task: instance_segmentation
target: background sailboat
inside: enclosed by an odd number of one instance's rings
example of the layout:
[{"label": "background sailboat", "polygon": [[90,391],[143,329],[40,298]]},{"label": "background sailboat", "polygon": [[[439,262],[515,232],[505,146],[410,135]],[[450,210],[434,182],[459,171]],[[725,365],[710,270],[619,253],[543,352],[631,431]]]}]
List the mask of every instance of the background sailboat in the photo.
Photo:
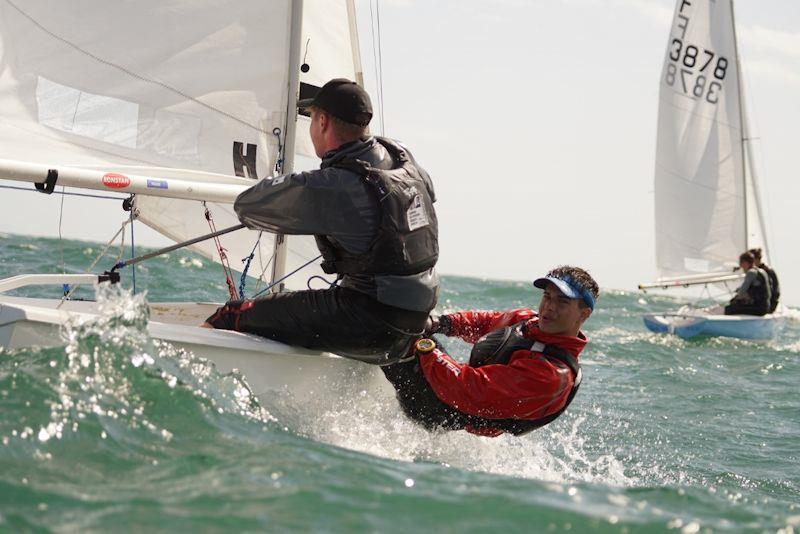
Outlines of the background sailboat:
[{"label": "background sailboat", "polygon": [[[732,272],[740,253],[755,246],[763,249],[765,263],[770,263],[766,229],[748,131],[732,0],[709,0],[690,2],[679,0],[676,6],[661,77],[655,176],[656,257],[659,281],[640,285],[640,289],[722,284],[735,287],[743,275]],[[754,338],[774,337],[777,317],[716,316],[688,309],[676,314],[645,315],[646,326],[656,332],[673,332],[686,337],[701,334]]]},{"label": "background sailboat", "polygon": [[[335,76],[362,79],[352,0],[210,1],[151,1],[110,5],[94,1],[56,5],[43,0],[24,2],[0,1],[0,42],[3,54],[0,89],[3,118],[0,124],[0,178],[43,183],[57,171],[55,186],[71,185],[117,193],[137,192],[132,204],[139,220],[177,242],[209,232],[206,208],[219,229],[239,222],[230,206],[236,195],[260,178],[293,171],[295,155],[315,156],[308,134],[308,119],[296,113],[296,100]],[[315,352],[298,350],[252,336],[195,328],[216,306],[196,303],[165,303],[152,306],[151,335],[185,347],[214,361],[223,370],[240,368],[256,391],[292,384],[296,391],[324,375],[352,374],[359,363]],[[0,347],[59,344],[58,327],[74,315],[99,313],[95,303],[0,297]],[[254,252],[250,273],[266,281],[278,279],[317,256],[312,238],[276,236],[243,230],[222,236],[222,247],[228,258],[244,258]],[[88,275],[81,277],[20,278],[0,283],[0,292],[29,283],[77,283],[98,279]],[[220,263],[220,249],[208,241],[193,246],[199,253]],[[304,269],[302,276],[285,280],[288,287],[305,288],[307,278],[320,271],[311,266]],[[96,221],[115,233],[119,221]],[[376,374],[371,368],[362,372],[368,377]]]}]

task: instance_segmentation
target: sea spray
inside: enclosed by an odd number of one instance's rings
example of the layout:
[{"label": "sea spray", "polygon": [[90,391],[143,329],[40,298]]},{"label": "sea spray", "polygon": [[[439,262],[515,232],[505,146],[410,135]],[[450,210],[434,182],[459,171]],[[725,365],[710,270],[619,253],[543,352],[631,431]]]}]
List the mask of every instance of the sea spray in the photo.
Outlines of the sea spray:
[{"label": "sea spray", "polygon": [[[356,381],[336,384],[335,395],[300,395],[286,390],[260,394],[258,404],[248,393],[241,376],[221,374],[198,357],[149,338],[138,325],[118,336],[122,344],[95,339],[100,354],[128,367],[122,374],[102,375],[129,384],[120,394],[142,414],[121,414],[122,403],[102,396],[95,399],[104,416],[93,412],[90,398],[96,391],[84,391],[71,373],[64,347],[0,350],[0,531],[294,531],[479,531],[483,530],[593,532],[797,532],[800,522],[800,405],[800,326],[789,320],[776,343],[704,339],[692,341],[649,333],[642,325],[641,312],[675,309],[674,298],[605,289],[586,328],[590,342],[581,357],[585,381],[569,410],[554,423],[520,439],[509,437],[490,439],[458,433],[426,433],[403,416],[389,388],[376,394]],[[218,301],[225,298],[217,269],[205,267],[183,277],[178,254],[155,260],[137,272],[137,284],[154,301]],[[506,282],[444,276],[440,310],[499,309],[536,305],[537,295],[527,282]],[[85,243],[0,235],[0,277],[40,270],[42,257],[64,248],[67,265],[86,268]],[[36,287],[17,291],[17,295],[60,298],[60,288]],[[40,430],[67,417],[60,437],[39,440]],[[60,391],[85,405],[82,414],[60,408]],[[83,353],[93,362],[93,347],[79,338],[75,342],[75,363]],[[469,347],[448,340],[448,349],[463,359]],[[116,304],[131,307],[130,294]],[[59,389],[61,377],[75,388]],[[95,377],[89,368],[78,367],[86,376]],[[235,391],[245,392],[239,403]]]},{"label": "sea spray", "polygon": [[[150,337],[147,328],[149,313],[145,292],[133,296],[130,291],[114,285],[102,284],[95,288],[99,315],[73,316],[62,328],[63,349],[38,349],[32,353],[40,356],[39,368],[27,357],[25,365],[35,371],[31,377],[39,381],[49,407],[49,420],[34,428],[29,424],[10,432],[11,436],[21,439],[35,439],[42,443],[64,437],[66,433],[80,433],[83,427],[106,440],[110,435],[129,436],[143,430],[156,438],[168,441],[173,437],[172,425],[186,413],[175,412],[175,408],[192,410],[200,414],[211,413],[215,416],[233,414],[265,423],[275,420],[258,403],[241,376],[234,373],[223,376],[216,372],[213,365],[184,350]],[[7,351],[12,360],[17,351]]]}]

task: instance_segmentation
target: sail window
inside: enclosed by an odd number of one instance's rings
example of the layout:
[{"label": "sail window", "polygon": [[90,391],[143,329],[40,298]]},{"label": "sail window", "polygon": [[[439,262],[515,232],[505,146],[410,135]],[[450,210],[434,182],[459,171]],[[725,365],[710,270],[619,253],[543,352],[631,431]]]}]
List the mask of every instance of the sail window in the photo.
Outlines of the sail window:
[{"label": "sail window", "polygon": [[138,104],[111,97],[94,94],[61,84],[40,76],[38,80],[36,94],[38,109],[38,119],[40,124],[62,131],[129,148],[136,148],[139,112]]}]

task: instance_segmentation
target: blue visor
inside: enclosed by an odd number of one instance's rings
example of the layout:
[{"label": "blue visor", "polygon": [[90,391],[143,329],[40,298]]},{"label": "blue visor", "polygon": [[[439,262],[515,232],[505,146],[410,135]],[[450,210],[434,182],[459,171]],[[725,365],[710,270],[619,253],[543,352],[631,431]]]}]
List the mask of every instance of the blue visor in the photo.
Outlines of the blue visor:
[{"label": "blue visor", "polygon": [[595,299],[589,290],[568,276],[563,279],[551,276],[536,279],[533,283],[535,287],[542,289],[546,288],[548,283],[554,284],[563,294],[569,298],[583,300],[593,311],[595,303]]}]

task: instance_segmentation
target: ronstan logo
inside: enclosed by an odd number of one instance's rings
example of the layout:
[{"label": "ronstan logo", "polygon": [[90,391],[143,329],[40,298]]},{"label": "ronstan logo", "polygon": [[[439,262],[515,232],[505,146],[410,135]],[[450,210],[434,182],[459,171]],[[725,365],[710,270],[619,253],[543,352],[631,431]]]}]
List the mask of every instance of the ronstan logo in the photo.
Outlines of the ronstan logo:
[{"label": "ronstan logo", "polygon": [[127,176],[115,173],[106,173],[102,178],[102,182],[106,187],[116,189],[120,189],[128,187],[131,183],[131,180]]}]

